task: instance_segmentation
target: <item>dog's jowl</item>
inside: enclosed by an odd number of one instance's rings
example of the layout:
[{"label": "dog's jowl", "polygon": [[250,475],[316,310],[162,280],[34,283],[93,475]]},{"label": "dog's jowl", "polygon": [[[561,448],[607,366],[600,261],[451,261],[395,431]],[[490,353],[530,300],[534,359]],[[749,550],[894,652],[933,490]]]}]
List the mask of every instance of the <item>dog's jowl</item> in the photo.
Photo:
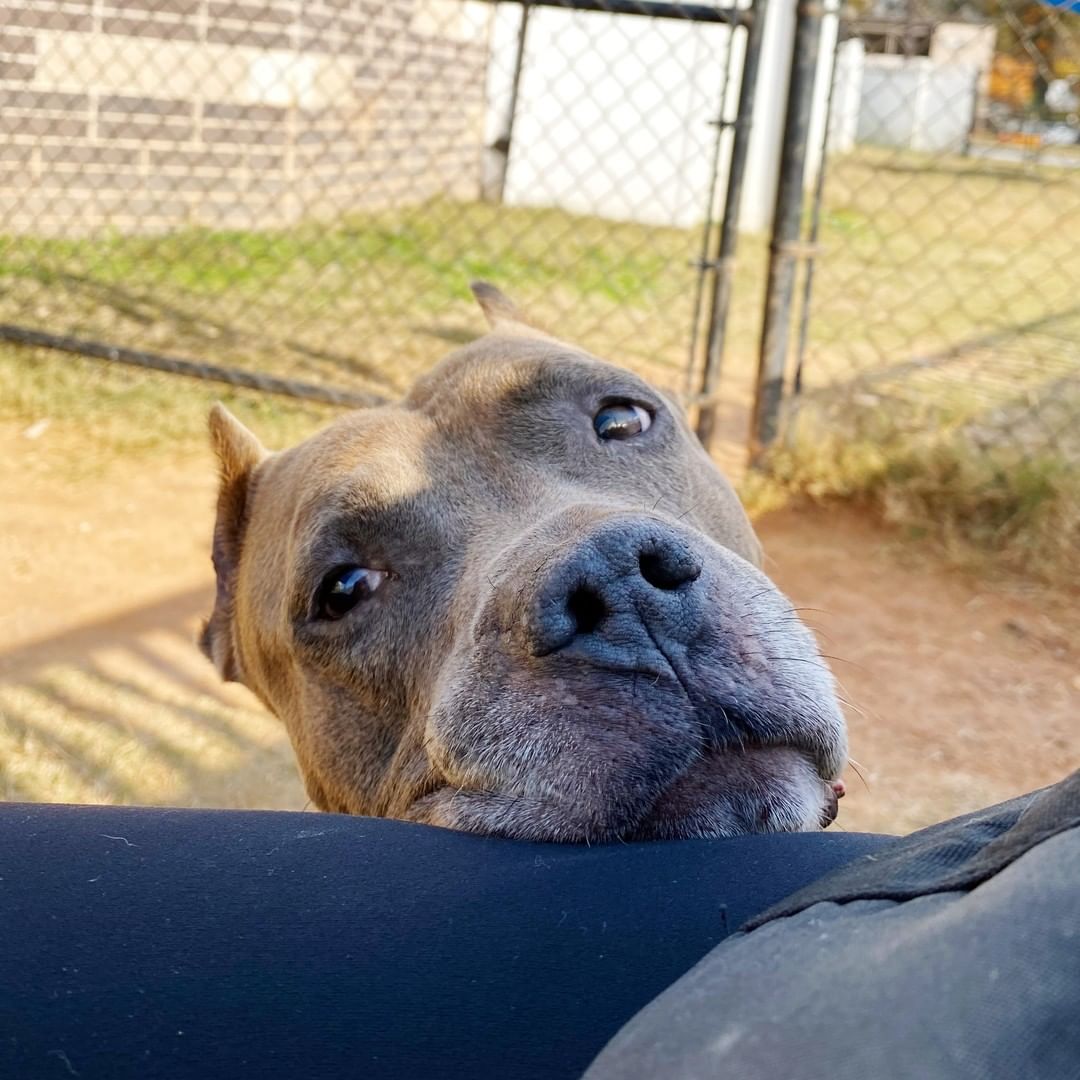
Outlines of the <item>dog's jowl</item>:
[{"label": "dog's jowl", "polygon": [[518,838],[591,842],[817,829],[833,820],[846,752],[844,725],[827,668],[791,605],[759,570],[759,546],[732,488],[711,463],[677,407],[636,376],[532,329],[496,289],[474,287],[493,332],[448,357],[399,404],[350,413],[295,448],[272,454],[220,406],[210,419],[222,476],[213,551],[219,591],[202,643],[224,677],[244,682],[287,725],[311,799],[322,809],[393,817]]}]

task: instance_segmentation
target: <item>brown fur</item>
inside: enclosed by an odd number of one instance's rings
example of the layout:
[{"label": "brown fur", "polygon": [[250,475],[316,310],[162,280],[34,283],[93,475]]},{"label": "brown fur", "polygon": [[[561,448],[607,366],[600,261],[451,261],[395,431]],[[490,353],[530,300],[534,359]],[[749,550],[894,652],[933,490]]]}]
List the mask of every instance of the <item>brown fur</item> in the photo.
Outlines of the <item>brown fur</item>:
[{"label": "brown fur", "polygon": [[[219,405],[210,420],[222,477],[213,549],[219,592],[201,644],[223,675],[247,684],[288,727],[311,798],[321,809],[404,818],[500,835],[559,840],[663,837],[816,828],[836,810],[830,785],[847,759],[843,728],[830,678],[807,630],[759,570],[760,548],[733,491],[702,450],[678,408],[635,376],[530,328],[502,293],[482,284],[475,289],[494,332],[446,358],[398,405],[353,412],[291,450],[271,454]],[[567,588],[595,567],[616,603],[599,633],[556,648],[542,647],[537,635],[563,618]],[[384,570],[389,576],[372,596],[339,621],[314,619],[312,599],[327,572],[344,564]],[[650,430],[635,440],[608,444],[596,439],[591,417],[611,398],[642,403],[656,414]],[[650,589],[618,566],[650,545],[698,570],[681,590]]]}]

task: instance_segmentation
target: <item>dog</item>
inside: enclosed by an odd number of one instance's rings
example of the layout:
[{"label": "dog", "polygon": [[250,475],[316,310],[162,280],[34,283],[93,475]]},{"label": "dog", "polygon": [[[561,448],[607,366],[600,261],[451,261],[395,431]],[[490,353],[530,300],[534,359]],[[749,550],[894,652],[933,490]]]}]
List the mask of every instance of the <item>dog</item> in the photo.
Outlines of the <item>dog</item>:
[{"label": "dog", "polygon": [[543,333],[492,285],[472,286],[492,329],[422,377],[400,404],[353,411],[292,449],[272,454],[220,404],[211,413],[209,430],[221,473],[212,551],[218,591],[200,643],[224,679],[245,683],[287,727],[310,798],[321,810],[395,818],[516,839],[593,843],[820,829],[835,819],[847,754],[845,728],[831,677],[806,626],[760,568],[761,549],[734,490],[714,466],[676,405],[637,376]]}]

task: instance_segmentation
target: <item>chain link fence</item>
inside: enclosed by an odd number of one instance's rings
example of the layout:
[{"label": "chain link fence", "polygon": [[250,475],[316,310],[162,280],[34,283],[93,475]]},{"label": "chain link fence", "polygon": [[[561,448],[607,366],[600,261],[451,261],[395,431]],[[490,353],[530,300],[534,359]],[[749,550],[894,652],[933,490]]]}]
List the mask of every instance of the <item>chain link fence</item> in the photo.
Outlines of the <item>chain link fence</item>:
[{"label": "chain link fence", "polygon": [[394,397],[446,350],[481,330],[467,287],[471,277],[490,278],[558,334],[631,366],[703,412],[701,430],[726,465],[738,466],[749,433],[758,452],[782,435],[768,465],[782,481],[829,493],[901,478],[911,489],[932,468],[972,475],[960,505],[1008,479],[1004,513],[1078,471],[1080,425],[1080,6],[1073,0],[855,0],[847,6],[775,0],[718,5],[606,0],[495,3],[459,0],[10,0],[0,30],[0,338],[15,346],[46,347],[346,404]]},{"label": "chain link fence", "polygon": [[1002,0],[880,0],[848,10],[835,56],[825,172],[811,198],[806,223],[810,252],[788,383],[797,421],[787,429],[795,452],[781,466],[826,490],[880,484],[897,517],[927,527],[950,515],[998,548],[1011,546],[1025,522],[1044,513],[1058,553],[1076,557],[1080,471],[1080,4]]},{"label": "chain link fence", "polygon": [[560,333],[640,367],[673,390],[684,386],[692,323],[702,316],[699,255],[717,191],[724,106],[734,111],[733,57],[744,36],[745,12],[735,7],[641,3],[500,4],[431,0],[13,0],[0,40],[0,310],[8,340],[42,344],[42,332],[64,336],[57,346],[128,359],[150,352],[159,367],[231,367],[373,397],[395,395],[440,355],[480,329],[467,286],[472,277],[490,277]]}]

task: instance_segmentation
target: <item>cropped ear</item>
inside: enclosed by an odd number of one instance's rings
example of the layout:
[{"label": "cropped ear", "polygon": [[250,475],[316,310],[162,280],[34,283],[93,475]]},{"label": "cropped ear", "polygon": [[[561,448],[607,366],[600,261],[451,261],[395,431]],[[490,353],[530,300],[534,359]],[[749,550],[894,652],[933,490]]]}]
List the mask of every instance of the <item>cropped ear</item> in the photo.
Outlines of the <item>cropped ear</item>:
[{"label": "cropped ear", "polygon": [[267,452],[257,438],[219,402],[212,408],[209,418],[210,441],[219,464],[219,485],[216,520],[212,545],[212,558],[216,576],[216,594],[213,612],[204,625],[199,641],[202,651],[213,662],[222,678],[227,681],[240,681],[233,636],[233,609],[235,581],[246,522],[251,478],[257,465],[267,456]]},{"label": "cropped ear", "polygon": [[511,300],[496,287],[485,281],[472,281],[470,288],[492,329],[495,333],[535,338],[545,340],[552,340],[548,334],[534,325],[529,320]]}]

